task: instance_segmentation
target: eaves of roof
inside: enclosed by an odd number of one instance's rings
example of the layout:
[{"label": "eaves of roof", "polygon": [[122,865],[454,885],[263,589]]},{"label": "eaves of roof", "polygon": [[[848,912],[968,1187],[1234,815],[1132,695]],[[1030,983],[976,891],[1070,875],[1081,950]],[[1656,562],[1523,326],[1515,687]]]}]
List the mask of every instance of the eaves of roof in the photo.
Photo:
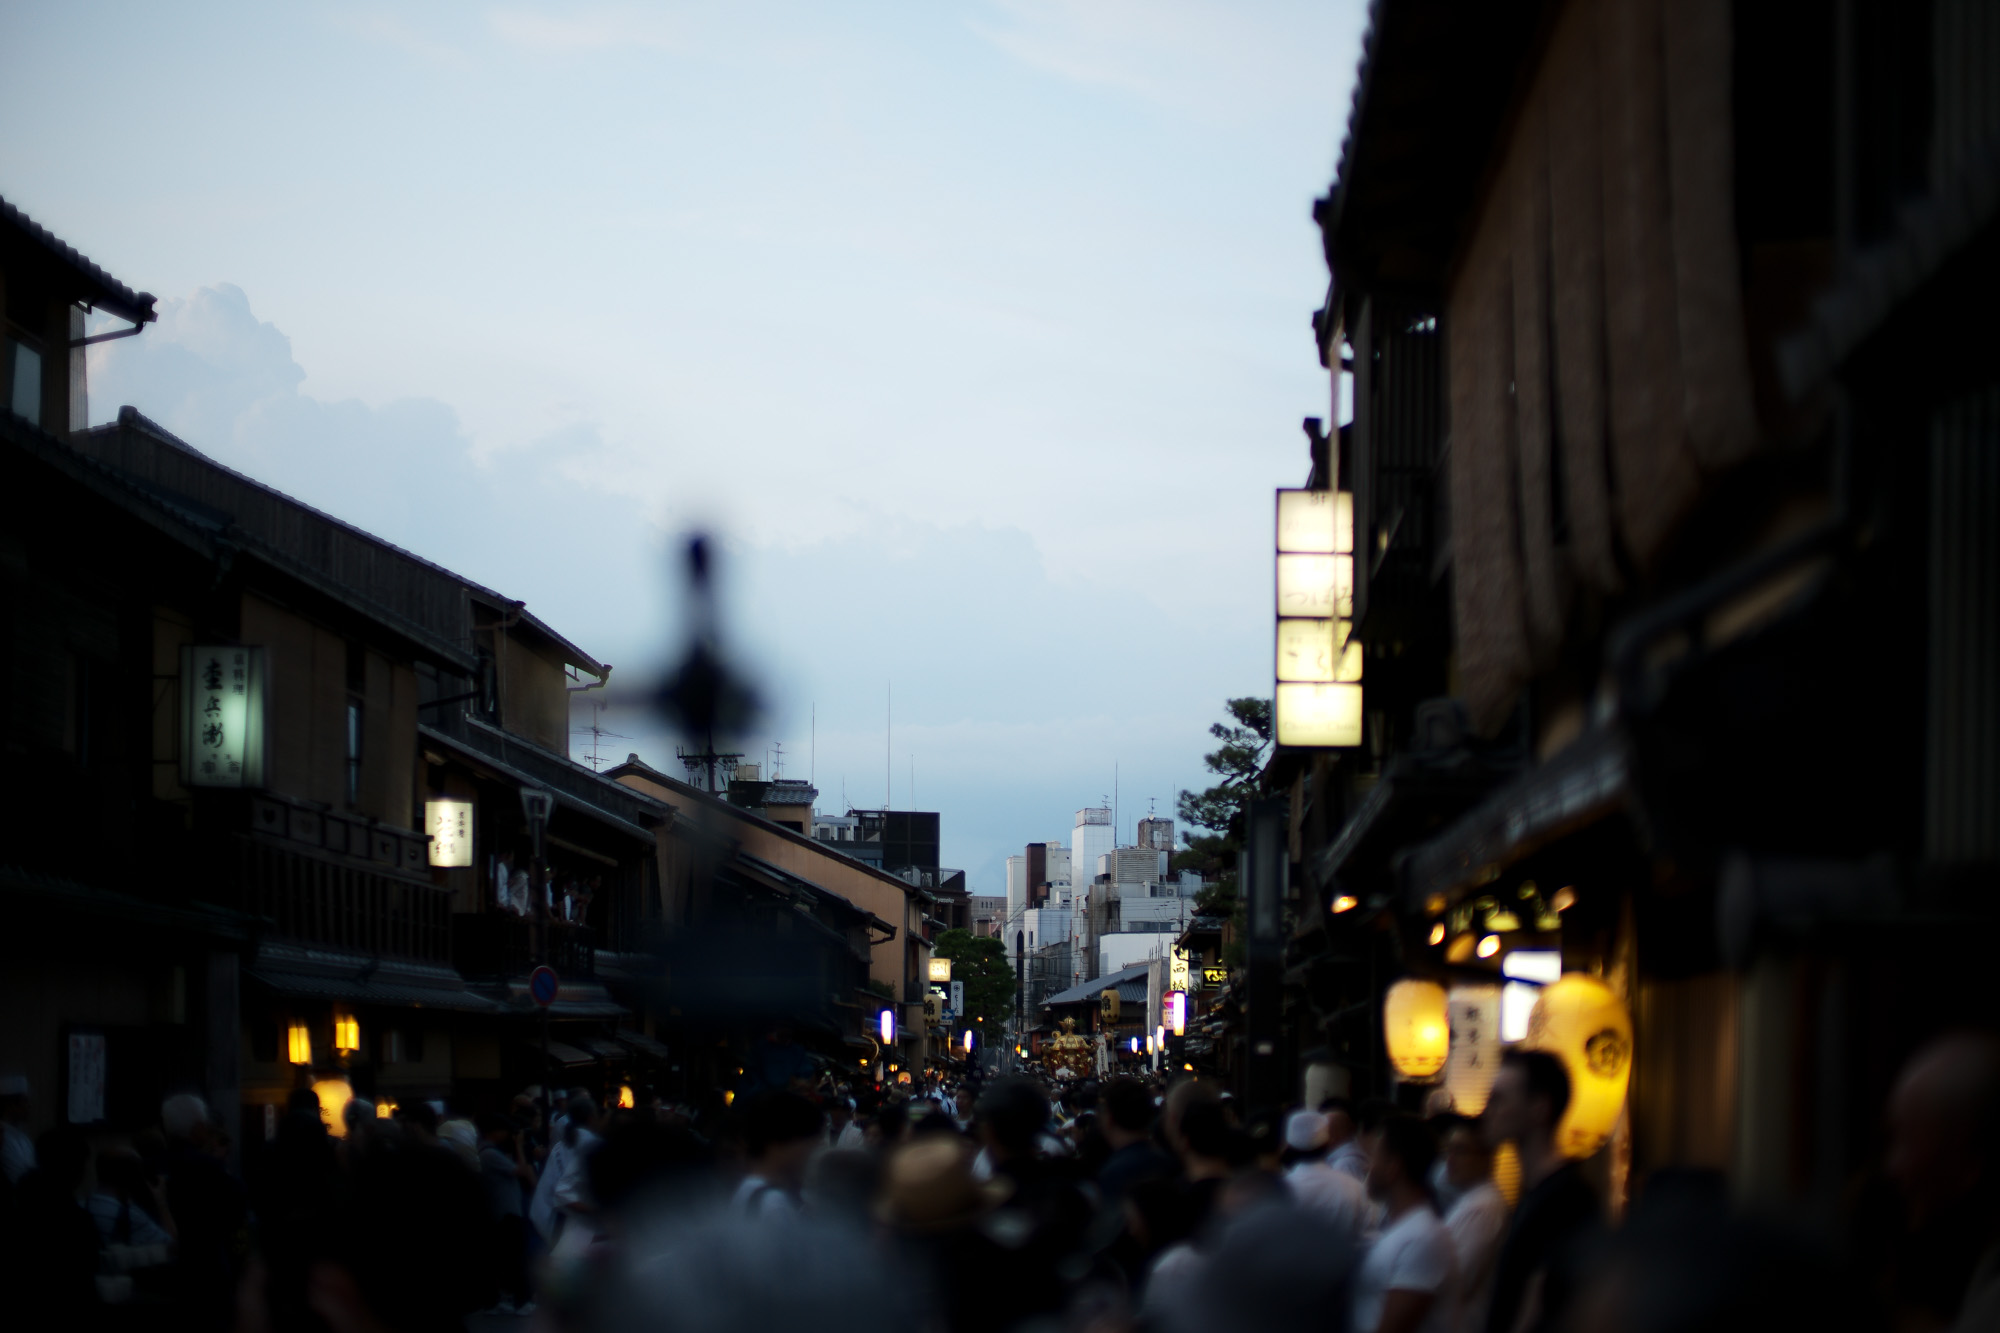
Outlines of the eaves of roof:
[{"label": "eaves of roof", "polygon": [[163,535],[224,566],[244,556],[394,632],[418,656],[470,672],[477,664],[472,656],[391,609],[328,578],[234,525],[229,516],[198,502],[151,485],[107,463],[74,450],[58,438],[10,414],[0,413],[0,441],[17,446],[33,458],[143,521]]},{"label": "eaves of roof", "polygon": [[135,291],[27,216],[19,208],[0,197],[0,242],[10,249],[26,247],[37,251],[68,278],[64,295],[69,300],[110,313],[138,325],[155,320],[155,297],[150,293]]},{"label": "eaves of roof", "polygon": [[[525,787],[550,790],[558,804],[649,844],[655,840],[655,830],[637,821],[647,817],[664,824],[671,816],[672,807],[590,769],[473,718],[462,719],[469,734],[463,738],[421,723],[419,735],[501,778]],[[624,813],[612,807],[612,802],[628,807]]]}]

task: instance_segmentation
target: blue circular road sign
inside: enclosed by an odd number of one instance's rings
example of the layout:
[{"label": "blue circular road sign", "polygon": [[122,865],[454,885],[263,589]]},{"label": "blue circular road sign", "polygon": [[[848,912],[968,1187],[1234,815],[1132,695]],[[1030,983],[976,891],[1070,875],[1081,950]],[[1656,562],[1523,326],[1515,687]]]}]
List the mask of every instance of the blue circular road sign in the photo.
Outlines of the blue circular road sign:
[{"label": "blue circular road sign", "polygon": [[546,1008],[552,1004],[556,997],[559,986],[558,974],[550,967],[544,965],[536,967],[530,975],[528,982],[529,994],[537,1005]]}]

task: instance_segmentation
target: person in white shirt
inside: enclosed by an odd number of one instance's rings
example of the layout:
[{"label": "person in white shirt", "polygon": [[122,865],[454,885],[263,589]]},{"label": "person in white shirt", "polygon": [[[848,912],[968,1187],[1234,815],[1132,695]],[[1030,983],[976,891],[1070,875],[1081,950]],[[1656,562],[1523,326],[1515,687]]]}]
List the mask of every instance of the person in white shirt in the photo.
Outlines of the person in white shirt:
[{"label": "person in white shirt", "polygon": [[1328,1164],[1335,1169],[1349,1175],[1358,1182],[1365,1182],[1368,1166],[1368,1156],[1360,1134],[1358,1114],[1352,1104],[1343,1098],[1329,1098],[1320,1108],[1327,1121],[1329,1136]]},{"label": "person in white shirt", "polygon": [[529,1220],[551,1248],[557,1244],[564,1223],[584,1213],[587,1196],[586,1157],[599,1140],[593,1129],[596,1108],[588,1094],[572,1097],[565,1116],[551,1123],[561,1126],[554,1131],[554,1140],[529,1206]]},{"label": "person in white shirt", "polygon": [[1298,1203],[1319,1213],[1335,1224],[1348,1239],[1363,1246],[1372,1238],[1376,1209],[1361,1182],[1327,1162],[1329,1135],[1326,1116],[1318,1111],[1302,1110],[1290,1114],[1285,1125],[1285,1145],[1296,1157],[1284,1176],[1285,1183]]},{"label": "person in white shirt", "polygon": [[821,1141],[823,1123],[819,1107],[806,1098],[786,1090],[774,1090],[757,1095],[744,1109],[742,1120],[743,1141],[750,1168],[732,1196],[731,1210],[752,1219],[796,1214],[808,1166]]},{"label": "person in white shirt", "polygon": [[1437,1152],[1426,1126],[1408,1116],[1391,1116],[1370,1136],[1368,1194],[1384,1203],[1385,1213],[1381,1232],[1363,1260],[1354,1285],[1350,1324],[1353,1333],[1450,1333],[1448,1321],[1455,1293],[1455,1256],[1450,1234],[1434,1211],[1425,1181]]},{"label": "person in white shirt", "polygon": [[1478,1333],[1484,1326],[1491,1291],[1494,1262],[1509,1219],[1510,1207],[1492,1179],[1492,1150],[1473,1121],[1460,1120],[1445,1131],[1442,1144],[1444,1175],[1458,1197],[1444,1218],[1452,1238],[1459,1282],[1450,1327],[1463,1333]]}]

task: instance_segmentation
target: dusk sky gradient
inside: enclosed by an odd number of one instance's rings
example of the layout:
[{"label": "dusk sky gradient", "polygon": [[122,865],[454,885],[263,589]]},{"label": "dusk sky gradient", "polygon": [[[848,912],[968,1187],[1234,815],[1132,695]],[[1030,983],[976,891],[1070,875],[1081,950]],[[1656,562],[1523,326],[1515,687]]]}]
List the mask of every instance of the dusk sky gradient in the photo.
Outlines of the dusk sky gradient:
[{"label": "dusk sky gradient", "polygon": [[730,639],[772,705],[751,757],[781,740],[787,776],[814,777],[823,811],[884,802],[884,695],[894,682],[893,801],[942,813],[945,862],[970,870],[974,892],[1003,892],[1002,860],[1028,840],[1069,839],[1073,811],[1118,789],[1123,842],[1149,803],[1206,783],[1200,760],[1224,697],[1269,692],[1271,490],[1305,477],[1303,416],[1331,414],[1307,319],[1327,287],[1309,204],[1332,180],[1364,21],[1363,1],[1041,0],[876,4],[827,1],[694,6],[5,4],[0,10],[0,194],[128,283],[161,296],[158,326],[92,351],[91,419],[130,403],[217,459],[512,596],[615,668],[602,751],[675,771],[672,741],[635,700],[679,648],[673,546],[693,527],[721,538]]}]

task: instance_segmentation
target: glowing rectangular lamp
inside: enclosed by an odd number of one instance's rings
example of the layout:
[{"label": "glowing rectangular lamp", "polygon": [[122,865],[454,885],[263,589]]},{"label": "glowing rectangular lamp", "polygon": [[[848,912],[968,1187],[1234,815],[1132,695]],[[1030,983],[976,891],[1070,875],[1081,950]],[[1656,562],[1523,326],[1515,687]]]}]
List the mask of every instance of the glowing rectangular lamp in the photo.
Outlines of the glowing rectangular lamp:
[{"label": "glowing rectangular lamp", "polygon": [[1276,549],[1281,552],[1332,554],[1354,552],[1352,493],[1317,490],[1280,489],[1277,493]]},{"label": "glowing rectangular lamp", "polygon": [[1353,683],[1362,679],[1363,656],[1360,642],[1351,637],[1351,621],[1335,619],[1286,619],[1277,620],[1276,641],[1276,680],[1283,682],[1320,683]]},{"label": "glowing rectangular lamp", "polygon": [[1362,687],[1358,684],[1278,683],[1275,688],[1275,739],[1279,746],[1318,747],[1356,747],[1363,741],[1363,708]]},{"label": "glowing rectangular lamp", "polygon": [[1169,1028],[1176,1037],[1185,1036],[1186,1014],[1186,993],[1179,991],[1172,991],[1167,994],[1166,999],[1165,1027]]},{"label": "glowing rectangular lamp", "polygon": [[928,980],[933,983],[948,983],[952,980],[951,973],[952,962],[951,958],[933,957],[928,960]]},{"label": "glowing rectangular lamp", "polygon": [[1349,555],[1279,554],[1276,558],[1277,613],[1282,617],[1319,618],[1351,618],[1353,608],[1353,557]]},{"label": "glowing rectangular lamp", "polygon": [[360,1049],[360,1043],[357,1020],[353,1014],[337,1012],[334,1019],[334,1047],[337,1052],[345,1054],[356,1052]]},{"label": "glowing rectangular lamp", "polygon": [[180,770],[182,782],[187,786],[238,788],[263,786],[265,763],[264,672],[263,649],[238,645],[190,645],[180,649],[181,739]]},{"label": "glowing rectangular lamp", "polygon": [[288,1062],[295,1065],[309,1065],[313,1062],[309,1030],[304,1023],[294,1023],[288,1026]]},{"label": "glowing rectangular lamp", "polygon": [[467,867],[473,865],[473,803],[465,800],[445,799],[432,799],[425,802],[426,830],[430,837],[429,864],[434,867],[452,868]]}]

